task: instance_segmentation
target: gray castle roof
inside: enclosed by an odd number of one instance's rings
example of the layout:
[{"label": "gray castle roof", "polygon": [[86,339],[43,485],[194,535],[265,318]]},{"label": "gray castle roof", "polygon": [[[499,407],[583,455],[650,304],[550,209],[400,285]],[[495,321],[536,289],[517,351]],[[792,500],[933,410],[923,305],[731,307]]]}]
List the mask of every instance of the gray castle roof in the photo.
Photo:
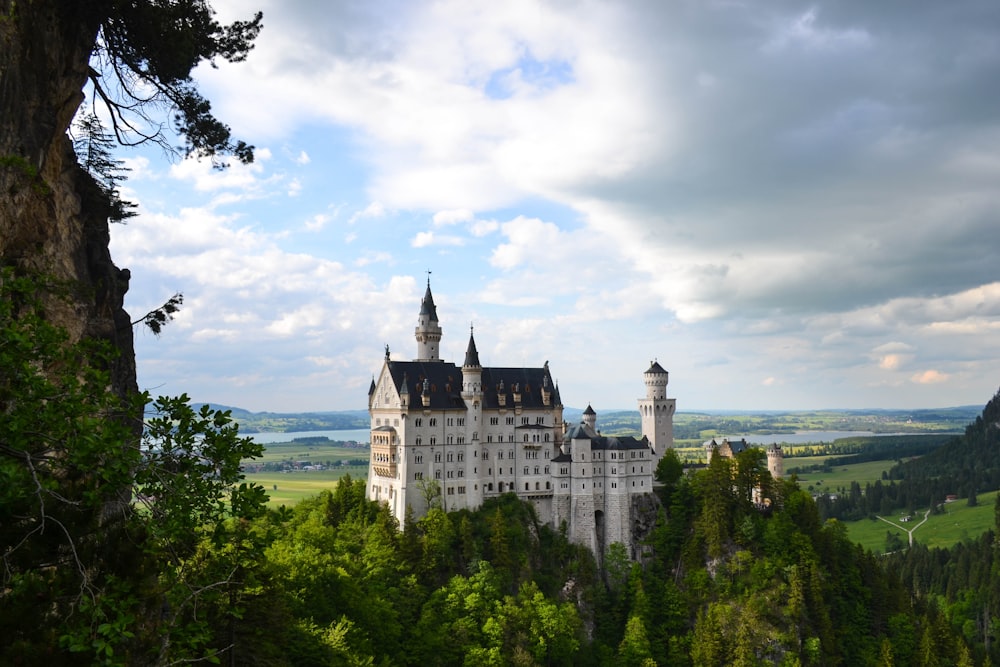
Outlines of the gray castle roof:
[{"label": "gray castle roof", "polygon": [[721,441],[717,441],[713,439],[706,443],[705,446],[708,449],[722,446],[728,444],[734,456],[735,455],[753,447],[745,439],[735,440],[731,440],[725,438]]},{"label": "gray castle roof", "polygon": [[[411,407],[420,406],[425,386],[430,399],[429,410],[466,410],[467,406],[461,395],[463,379],[462,369],[450,362],[395,361],[389,360],[388,369],[397,391],[411,394]],[[512,409],[516,404],[514,400],[515,389],[520,393],[520,406],[526,409],[538,409],[561,406],[559,394],[547,367],[537,368],[482,368],[483,409],[495,409],[500,407],[498,396],[502,394],[506,397],[505,406]],[[543,387],[547,387],[552,396],[547,407],[542,396]]]},{"label": "gray castle roof", "polygon": [[633,450],[649,448],[649,440],[644,436],[639,439],[632,436],[611,437],[600,435],[583,422],[568,429],[563,442],[584,439],[590,441],[591,450]]},{"label": "gray castle roof", "polygon": [[657,362],[659,361],[654,361],[648,370],[643,374],[664,374],[668,372]]},{"label": "gray castle roof", "polygon": [[420,315],[428,315],[430,321],[438,321],[435,304],[434,303],[428,278],[425,294],[421,302],[421,306]]},{"label": "gray castle roof", "polygon": [[470,337],[465,358],[464,367],[479,367],[481,366],[477,349],[475,344],[473,332],[470,329]]}]

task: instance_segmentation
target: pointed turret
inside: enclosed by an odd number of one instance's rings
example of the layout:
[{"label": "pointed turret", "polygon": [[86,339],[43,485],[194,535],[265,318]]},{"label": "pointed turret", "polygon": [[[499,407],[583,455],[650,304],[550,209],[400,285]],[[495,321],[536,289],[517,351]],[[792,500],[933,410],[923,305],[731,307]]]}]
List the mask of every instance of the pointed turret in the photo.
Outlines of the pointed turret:
[{"label": "pointed turret", "polygon": [[481,368],[481,365],[471,326],[470,329],[470,337],[465,357],[463,368]]},{"label": "pointed turret", "polygon": [[425,294],[421,302],[420,316],[423,318],[425,315],[431,322],[437,322],[438,320],[436,309],[433,299],[428,277]]},{"label": "pointed turret", "polygon": [[428,277],[425,294],[422,300],[415,335],[418,346],[417,353],[417,361],[440,361],[439,352],[439,345],[442,335],[442,330],[439,324]]},{"label": "pointed turret", "polygon": [[597,414],[589,403],[582,416],[583,423],[590,427],[592,429],[596,430],[596,424]]},{"label": "pointed turret", "polygon": [[470,336],[468,345],[462,370],[463,376],[463,396],[467,399],[475,401],[481,399],[482,391],[482,370],[472,328],[470,325]]}]

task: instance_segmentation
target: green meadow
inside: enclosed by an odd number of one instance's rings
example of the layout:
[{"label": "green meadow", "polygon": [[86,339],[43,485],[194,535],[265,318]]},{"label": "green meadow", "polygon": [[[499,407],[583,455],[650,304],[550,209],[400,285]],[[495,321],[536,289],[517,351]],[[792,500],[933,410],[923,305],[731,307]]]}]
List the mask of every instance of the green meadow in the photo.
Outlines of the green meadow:
[{"label": "green meadow", "polygon": [[[994,508],[997,492],[992,491],[977,495],[978,506],[968,507],[967,498],[943,505],[941,514],[931,514],[926,522],[913,532],[914,541],[929,547],[949,547],[964,540],[975,538],[994,526]],[[914,513],[912,522],[902,523],[900,519],[906,511],[898,511],[884,518],[894,523],[895,527],[879,519],[865,519],[845,523],[851,540],[876,553],[885,553],[887,531],[896,531],[906,544],[908,540],[907,530],[919,524],[926,512],[925,508]]]},{"label": "green meadow", "polygon": [[[873,483],[877,480],[882,479],[882,472],[887,471],[894,465],[896,461],[886,460],[835,466],[829,471],[802,473],[795,473],[801,488],[814,492],[836,492],[839,488],[848,489],[854,480],[863,488],[869,483]],[[792,468],[822,463],[830,456],[815,456],[785,459],[786,474]]]},{"label": "green meadow", "polygon": [[293,506],[303,499],[313,496],[327,489],[332,490],[344,475],[349,474],[354,478],[367,476],[367,466],[337,466],[336,468],[322,471],[303,471],[250,473],[246,475],[246,480],[263,486],[269,497],[268,507],[273,509],[282,505]]},{"label": "green meadow", "polygon": [[[246,480],[262,485],[269,496],[268,507],[291,506],[324,490],[335,488],[339,479],[348,473],[354,478],[367,476],[369,448],[347,447],[338,442],[320,438],[301,438],[290,442],[267,443],[262,456],[245,462]],[[297,463],[326,466],[325,470],[314,470],[280,469],[293,467]]]},{"label": "green meadow", "polygon": [[369,448],[346,447],[338,444],[334,441],[323,442],[319,440],[313,441],[300,440],[291,442],[267,443],[261,457],[254,459],[252,463],[264,463],[286,461],[307,461],[314,463],[336,462],[341,460],[368,459],[369,455]]}]

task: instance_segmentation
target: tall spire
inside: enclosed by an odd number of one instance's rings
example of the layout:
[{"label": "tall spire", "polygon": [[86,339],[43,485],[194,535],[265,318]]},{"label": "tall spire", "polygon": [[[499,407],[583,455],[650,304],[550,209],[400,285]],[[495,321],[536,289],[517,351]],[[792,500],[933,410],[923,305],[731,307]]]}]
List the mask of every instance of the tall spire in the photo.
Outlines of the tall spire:
[{"label": "tall spire", "polygon": [[472,326],[470,324],[470,336],[465,358],[464,367],[481,367],[479,357],[474,338]]},{"label": "tall spire", "polygon": [[429,280],[429,271],[428,273],[427,284],[425,294],[422,300],[420,313],[421,317],[426,316],[429,321],[437,322],[438,319],[436,311],[436,307],[434,303]]},{"label": "tall spire", "polygon": [[439,361],[439,345],[442,335],[442,330],[439,325],[430,285],[428,271],[428,277],[426,291],[421,303],[420,312],[418,318],[418,324],[415,330],[415,337],[418,345],[417,354],[417,361]]}]

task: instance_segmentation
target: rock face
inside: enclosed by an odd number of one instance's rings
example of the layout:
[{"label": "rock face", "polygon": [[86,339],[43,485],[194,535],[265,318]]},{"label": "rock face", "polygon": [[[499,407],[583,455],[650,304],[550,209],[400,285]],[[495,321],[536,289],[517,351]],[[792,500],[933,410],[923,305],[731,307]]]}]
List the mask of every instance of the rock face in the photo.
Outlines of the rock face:
[{"label": "rock face", "polygon": [[645,543],[655,527],[658,513],[661,506],[659,499],[654,493],[643,494],[631,496],[630,517],[632,553],[630,554],[633,560],[644,561],[648,555]]},{"label": "rock face", "polygon": [[18,272],[45,276],[70,286],[71,299],[46,298],[48,319],[67,330],[72,340],[91,338],[109,341],[120,353],[111,370],[114,389],[123,395],[137,390],[131,323],[122,305],[130,274],[114,265],[109,252],[108,203],[92,179],[78,165],[66,132],[83,97],[81,91],[88,77],[88,63],[97,30],[95,2],[65,2],[61,0],[37,0],[33,2],[0,1],[0,265],[15,268]]}]

